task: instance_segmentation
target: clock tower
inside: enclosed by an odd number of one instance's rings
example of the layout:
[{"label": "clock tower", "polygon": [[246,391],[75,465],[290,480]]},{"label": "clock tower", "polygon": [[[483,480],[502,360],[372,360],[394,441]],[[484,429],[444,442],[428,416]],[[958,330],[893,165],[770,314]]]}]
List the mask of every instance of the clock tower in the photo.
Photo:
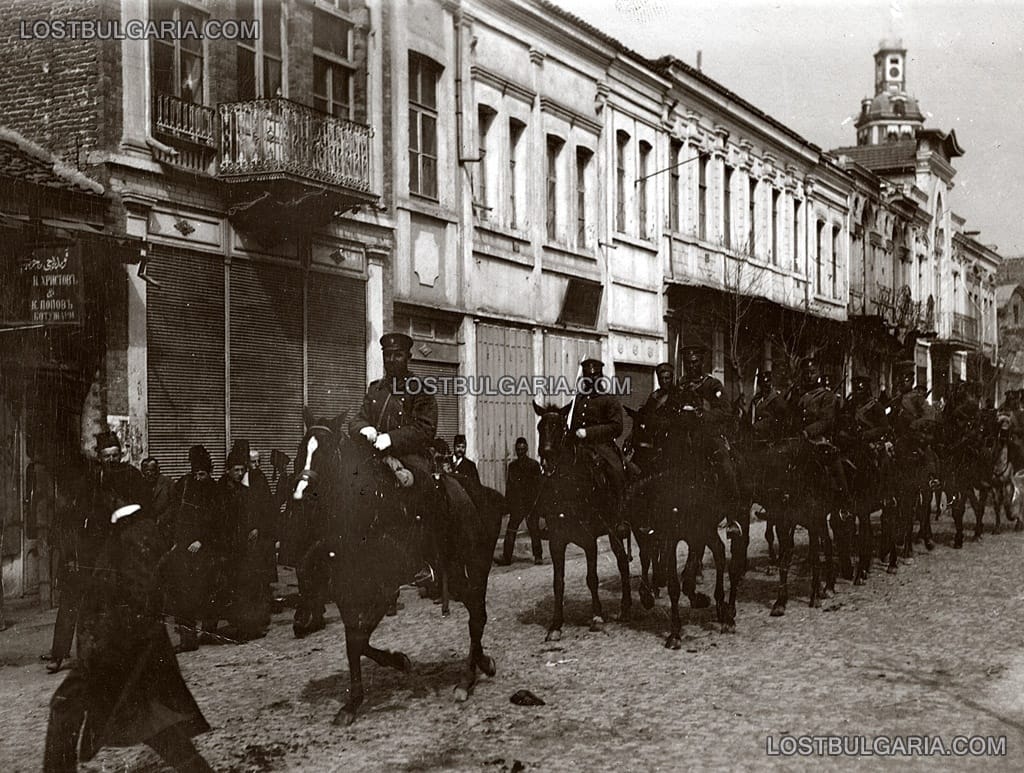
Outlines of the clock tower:
[{"label": "clock tower", "polygon": [[862,108],[856,124],[858,145],[875,145],[914,140],[919,130],[923,127],[924,119],[916,99],[908,94],[906,88],[907,53],[901,39],[887,39],[880,42],[878,49],[874,55],[875,71],[875,97],[862,99]]}]

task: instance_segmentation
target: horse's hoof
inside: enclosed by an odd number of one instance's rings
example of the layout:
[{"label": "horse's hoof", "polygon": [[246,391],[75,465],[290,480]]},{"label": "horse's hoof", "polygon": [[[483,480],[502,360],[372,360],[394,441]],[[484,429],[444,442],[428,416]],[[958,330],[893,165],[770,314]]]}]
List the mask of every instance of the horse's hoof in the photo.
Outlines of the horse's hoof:
[{"label": "horse's hoof", "polygon": [[615,619],[618,623],[625,623],[630,621],[632,616],[631,611],[631,607],[627,606],[623,606],[620,610],[618,614]]},{"label": "horse's hoof", "polygon": [[785,612],[785,604],[781,604],[777,602],[773,605],[770,615],[772,617],[779,617],[784,616]]},{"label": "horse's hoof", "polygon": [[930,551],[934,550],[935,545],[932,539],[926,537],[925,544],[926,551]]},{"label": "horse's hoof", "polygon": [[734,622],[727,622],[722,624],[721,632],[724,634],[736,634],[736,626]]},{"label": "horse's hoof", "polygon": [[355,711],[345,708],[343,708],[337,712],[331,723],[337,726],[351,726],[355,720],[356,716]]},{"label": "horse's hoof", "polygon": [[865,584],[865,578],[862,573],[857,573],[853,581],[853,586],[861,586]]},{"label": "horse's hoof", "polygon": [[442,618],[449,618],[451,615],[450,609],[442,609],[441,614]]},{"label": "horse's hoof", "polygon": [[477,666],[482,673],[489,677],[493,677],[496,672],[496,665],[494,659],[489,656],[484,655],[477,659]]},{"label": "horse's hoof", "polygon": [[592,632],[602,632],[604,629],[604,620],[600,616],[596,616],[592,618],[589,630]]},{"label": "horse's hoof", "polygon": [[682,646],[681,636],[672,634],[667,637],[664,645],[666,649],[675,650],[680,650]]},{"label": "horse's hoof", "polygon": [[694,594],[693,601],[692,599],[691,607],[695,609],[701,609],[710,607],[711,600],[706,594],[698,592]]},{"label": "horse's hoof", "polygon": [[391,604],[386,608],[385,615],[390,617],[397,616],[397,604]]},{"label": "horse's hoof", "polygon": [[956,549],[963,549],[964,539],[962,535],[957,535],[954,539],[953,548]]},{"label": "horse's hoof", "polygon": [[822,598],[828,599],[835,596],[835,592],[833,588],[826,587],[823,591]]},{"label": "horse's hoof", "polygon": [[898,568],[894,565],[889,565],[886,570],[888,574],[897,574]]},{"label": "horse's hoof", "polygon": [[809,608],[821,608],[821,599],[816,597],[809,600]]},{"label": "horse's hoof", "polygon": [[556,642],[561,640],[562,633],[560,629],[555,629],[548,631],[546,636],[545,641],[550,642]]},{"label": "horse's hoof", "polygon": [[468,689],[462,686],[458,686],[454,688],[453,693],[454,700],[459,703],[467,701],[469,696],[469,692]]}]

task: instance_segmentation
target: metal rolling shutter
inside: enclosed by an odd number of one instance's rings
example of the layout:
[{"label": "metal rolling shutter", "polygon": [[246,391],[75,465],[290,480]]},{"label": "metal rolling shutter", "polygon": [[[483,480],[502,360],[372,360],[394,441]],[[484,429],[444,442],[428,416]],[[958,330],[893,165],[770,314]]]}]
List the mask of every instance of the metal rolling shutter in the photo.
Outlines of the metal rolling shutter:
[{"label": "metal rolling shutter", "polygon": [[175,477],[188,472],[188,448],[196,444],[203,444],[211,454],[216,472],[221,469],[225,454],[224,267],[220,257],[158,253],[152,257],[146,273],[160,285],[150,284],[147,295],[148,448],[150,455],[158,459],[164,474]]},{"label": "metal rolling shutter", "polygon": [[[586,358],[600,358],[600,340],[553,334],[544,334],[544,352],[545,376],[554,379],[564,376],[570,388],[574,390],[580,362]],[[572,395],[562,394],[550,395],[552,401],[562,405],[570,401]]]},{"label": "metal rolling shutter", "polygon": [[[439,392],[435,396],[438,408],[438,418],[436,436],[445,440],[450,448],[455,434],[460,433],[458,396],[452,393],[450,388],[447,394],[442,393],[439,386]],[[410,371],[420,377],[452,378],[458,375],[458,368],[457,364],[430,362],[419,360],[412,360],[409,367]]]},{"label": "metal rolling shutter", "polygon": [[302,275],[298,268],[248,262],[239,260],[231,265],[230,300],[230,443],[242,439],[249,441],[251,449],[260,450],[263,469],[270,472],[270,452],[276,448],[293,457],[303,432],[302,410],[303,400],[303,310]]},{"label": "metal rolling shutter", "polygon": [[365,284],[361,281],[329,274],[311,272],[308,277],[307,353],[308,375],[308,405],[317,417],[331,418],[349,411],[354,413],[359,407],[366,389],[366,313]]},{"label": "metal rolling shutter", "polygon": [[[480,395],[477,399],[477,461],[481,479],[484,484],[504,491],[507,464],[514,456],[514,442],[517,436],[528,438],[531,454],[536,456],[535,429],[536,421],[532,407],[532,395],[524,391],[509,395]],[[480,323],[477,327],[477,369],[480,376],[488,378],[491,389],[497,391],[501,377],[528,378],[533,375],[533,336],[530,330]]]}]

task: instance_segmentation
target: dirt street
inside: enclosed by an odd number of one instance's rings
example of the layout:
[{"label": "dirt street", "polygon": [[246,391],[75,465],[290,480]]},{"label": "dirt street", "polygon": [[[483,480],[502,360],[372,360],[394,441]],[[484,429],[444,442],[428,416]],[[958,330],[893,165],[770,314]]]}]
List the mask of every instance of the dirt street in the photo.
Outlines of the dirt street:
[{"label": "dirt street", "polygon": [[[356,724],[346,729],[330,724],[348,687],[341,625],[332,606],[327,629],[299,642],[292,637],[289,612],[278,614],[267,638],[244,646],[210,646],[180,657],[184,674],[213,729],[196,743],[217,771],[459,771],[576,770],[790,769],[824,765],[827,769],[942,768],[1024,770],[1024,592],[1020,581],[1024,534],[1008,532],[952,551],[949,517],[936,523],[939,545],[928,555],[919,545],[914,563],[889,576],[876,563],[867,586],[857,588],[840,579],[837,596],[809,610],[803,544],[799,541],[789,608],[784,618],[769,618],[776,577],[766,575],[763,524],[755,523],[752,566],[741,593],[735,635],[720,634],[709,610],[687,611],[684,650],[668,651],[662,646],[668,623],[667,598],[626,625],[610,621],[602,633],[588,632],[589,608],[582,553],[574,550],[567,572],[566,625],[562,642],[543,642],[551,608],[551,567],[528,564],[528,542],[519,542],[519,562],[492,572],[485,646],[497,662],[497,676],[482,680],[467,703],[453,703],[452,691],[467,643],[466,612],[456,604],[450,619],[441,619],[440,608],[404,589],[399,617],[385,619],[373,643],[406,652],[414,663],[413,674],[394,673],[364,661],[367,701]],[[39,771],[50,695],[62,676],[47,676],[37,658],[47,645],[52,617],[11,612],[16,625],[0,635],[0,770]],[[876,758],[768,756],[768,737],[817,734],[873,736],[1006,736],[1006,756],[981,758]],[[161,770],[156,758],[142,748],[106,750],[85,769],[93,771]],[[607,549],[602,554],[602,594],[609,618],[618,608],[614,563]],[[511,705],[509,696],[524,687],[545,700],[544,707]],[[702,589],[710,594],[714,571],[706,571]]]}]

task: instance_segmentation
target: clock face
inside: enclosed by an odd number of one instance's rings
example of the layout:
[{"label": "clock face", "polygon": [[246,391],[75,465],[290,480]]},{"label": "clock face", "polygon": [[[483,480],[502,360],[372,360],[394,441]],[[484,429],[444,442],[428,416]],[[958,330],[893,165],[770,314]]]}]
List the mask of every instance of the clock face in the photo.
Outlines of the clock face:
[{"label": "clock face", "polygon": [[890,77],[894,79],[900,77],[900,72],[899,68],[895,66],[890,68],[889,73]]}]

